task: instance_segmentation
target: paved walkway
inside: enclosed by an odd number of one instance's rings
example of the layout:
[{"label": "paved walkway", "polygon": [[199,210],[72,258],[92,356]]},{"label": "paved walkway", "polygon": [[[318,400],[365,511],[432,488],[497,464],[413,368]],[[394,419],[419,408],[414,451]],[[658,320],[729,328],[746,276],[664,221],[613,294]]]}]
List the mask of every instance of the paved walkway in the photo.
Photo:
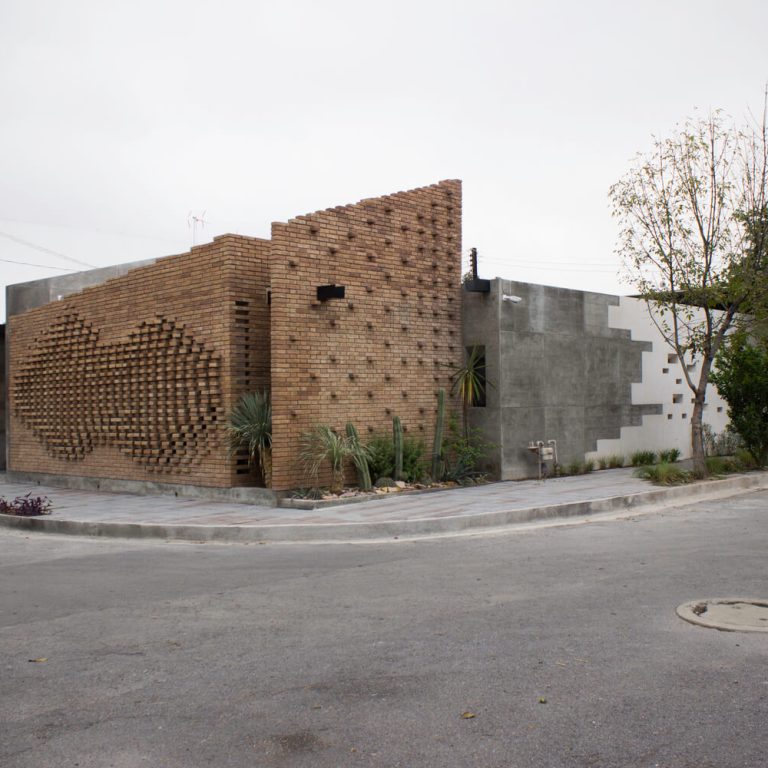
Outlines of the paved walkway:
[{"label": "paved walkway", "polygon": [[434,534],[575,515],[585,515],[631,508],[644,504],[683,503],[700,498],[722,497],[768,486],[768,473],[752,473],[721,480],[671,488],[659,488],[633,477],[631,469],[597,471],[587,475],[538,481],[502,482],[480,486],[417,494],[397,493],[361,503],[335,506],[316,510],[302,510],[200,500],[76,490],[8,482],[4,473],[0,473],[0,496],[11,498],[28,493],[48,496],[52,501],[52,514],[43,518],[16,518],[0,515],[0,524],[90,535],[149,536],[164,538],[246,540],[278,540],[357,539]]}]

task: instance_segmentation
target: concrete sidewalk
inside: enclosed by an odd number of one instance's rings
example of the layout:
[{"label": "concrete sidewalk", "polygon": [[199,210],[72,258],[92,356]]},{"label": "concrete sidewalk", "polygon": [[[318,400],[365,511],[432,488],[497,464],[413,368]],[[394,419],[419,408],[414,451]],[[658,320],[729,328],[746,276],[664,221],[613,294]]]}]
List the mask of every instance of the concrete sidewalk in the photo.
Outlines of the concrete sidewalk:
[{"label": "concrete sidewalk", "polygon": [[0,514],[0,526],[75,535],[176,539],[196,541],[311,541],[375,540],[446,534],[543,520],[630,510],[649,505],[678,505],[768,488],[768,472],[757,472],[678,487],[660,488],[633,477],[631,469],[597,471],[587,475],[539,481],[506,482],[427,493],[400,493],[359,504],[347,504],[315,510],[287,509],[243,504],[76,490],[7,482],[5,475],[0,473],[0,496],[11,498],[29,493],[48,496],[52,501],[52,515],[27,519]]}]

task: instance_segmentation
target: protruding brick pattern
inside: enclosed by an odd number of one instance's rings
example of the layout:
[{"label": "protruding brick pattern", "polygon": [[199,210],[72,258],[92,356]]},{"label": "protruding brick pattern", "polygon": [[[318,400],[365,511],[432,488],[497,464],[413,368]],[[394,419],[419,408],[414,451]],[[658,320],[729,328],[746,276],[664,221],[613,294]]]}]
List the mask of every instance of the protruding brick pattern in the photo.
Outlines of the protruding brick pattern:
[{"label": "protruding brick pattern", "polygon": [[[347,421],[354,421],[363,439],[375,431],[390,431],[393,415],[399,415],[407,434],[424,440],[428,452],[432,446],[438,388],[450,386],[450,365],[462,362],[460,287],[461,255],[461,184],[457,181],[445,181],[432,186],[323,211],[273,225],[271,267],[272,315],[273,486],[279,490],[308,483],[297,460],[301,434],[320,422],[342,430]],[[319,302],[316,297],[317,285],[344,285],[346,298]]]},{"label": "protruding brick pattern", "polygon": [[38,437],[52,458],[78,462],[100,445],[112,445],[148,472],[188,474],[204,457],[222,414],[220,359],[200,344],[173,321],[159,316],[151,321],[144,321],[129,335],[126,343],[99,344],[99,331],[76,315],[67,315],[57,320],[36,342],[33,354],[19,367],[12,389],[18,419]]},{"label": "protruding brick pattern", "polygon": [[254,483],[254,474],[240,469],[237,458],[229,455],[224,438],[226,415],[242,389],[268,383],[269,351],[269,322],[266,298],[269,241],[228,235],[183,255],[168,257],[75,295],[10,318],[10,389],[11,435],[10,466],[13,470],[228,487]]},{"label": "protruding brick pattern", "polygon": [[[424,440],[427,453],[431,449],[438,388],[449,386],[450,365],[462,361],[460,312],[461,184],[447,180],[436,185],[315,213],[273,226],[273,241],[226,234],[183,255],[168,257],[81,292],[10,318],[10,466],[11,470],[226,487],[254,484],[256,476],[244,455],[230,456],[225,439],[226,416],[241,393],[270,386],[273,403],[273,487],[280,491],[308,482],[297,461],[301,434],[320,422],[342,430],[348,420],[356,424],[363,440],[374,431],[391,429],[393,415],[400,416],[405,432]],[[344,285],[345,299],[317,300],[318,285]]]}]

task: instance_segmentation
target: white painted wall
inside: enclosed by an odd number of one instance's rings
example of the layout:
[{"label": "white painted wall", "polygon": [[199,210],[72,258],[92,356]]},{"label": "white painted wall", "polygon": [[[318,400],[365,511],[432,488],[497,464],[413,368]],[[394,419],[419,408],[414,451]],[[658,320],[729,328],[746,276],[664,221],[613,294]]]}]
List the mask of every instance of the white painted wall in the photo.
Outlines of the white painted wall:
[{"label": "white painted wall", "polygon": [[[642,426],[621,427],[621,438],[599,440],[596,451],[586,454],[586,460],[614,454],[623,454],[627,459],[634,451],[679,448],[683,459],[691,456],[690,419],[693,407],[692,400],[693,395],[686,382],[682,368],[685,363],[689,366],[694,380],[698,380],[699,366],[696,361],[677,361],[673,352],[654,325],[645,302],[631,297],[621,297],[619,305],[609,307],[609,327],[630,330],[632,339],[652,342],[653,350],[642,353],[642,382],[632,384],[632,404],[663,404],[663,414],[644,416]],[[727,406],[711,384],[707,391],[703,421],[710,424],[715,433],[720,433],[728,423]]]}]

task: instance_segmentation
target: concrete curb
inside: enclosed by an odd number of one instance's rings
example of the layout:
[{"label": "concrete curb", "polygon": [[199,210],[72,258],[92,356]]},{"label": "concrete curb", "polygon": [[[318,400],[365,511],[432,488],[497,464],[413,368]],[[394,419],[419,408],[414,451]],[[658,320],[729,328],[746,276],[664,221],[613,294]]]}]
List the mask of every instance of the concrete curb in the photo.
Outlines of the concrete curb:
[{"label": "concrete curb", "polygon": [[277,506],[281,508],[304,510],[316,510],[325,508],[380,501],[387,499],[402,498],[433,493],[437,493],[448,490],[458,490],[464,487],[477,487],[475,486],[459,486],[450,487],[432,487],[413,489],[400,489],[381,494],[359,495],[329,499],[301,499],[286,497],[280,499]]},{"label": "concrete curb", "polygon": [[60,520],[53,517],[18,517],[0,514],[0,526],[13,529],[83,536],[219,542],[313,542],[374,541],[464,533],[533,522],[635,510],[655,506],[675,506],[697,501],[712,500],[768,488],[768,473],[760,473],[667,488],[659,488],[627,495],[551,505],[445,517],[373,522],[357,522],[314,524],[242,525],[178,525],[95,522]]},{"label": "concrete curb", "polygon": [[275,507],[279,504],[277,494],[269,489],[254,487],[221,488],[146,481],[138,481],[109,478],[26,472],[7,470],[5,474],[9,482],[78,490],[169,497],[249,504],[256,504]]}]

